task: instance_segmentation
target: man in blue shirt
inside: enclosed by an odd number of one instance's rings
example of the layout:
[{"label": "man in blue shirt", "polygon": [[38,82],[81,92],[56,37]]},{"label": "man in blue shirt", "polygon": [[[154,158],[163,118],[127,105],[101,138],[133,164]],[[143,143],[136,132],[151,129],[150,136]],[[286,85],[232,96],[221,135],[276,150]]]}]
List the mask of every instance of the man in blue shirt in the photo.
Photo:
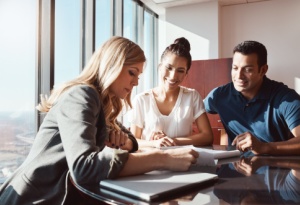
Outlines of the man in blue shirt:
[{"label": "man in blue shirt", "polygon": [[284,155],[300,155],[300,97],[295,90],[289,88],[282,83],[267,78],[266,75],[268,69],[267,60],[267,51],[264,45],[255,41],[246,41],[237,45],[233,51],[233,61],[231,74],[232,78],[232,82],[214,89],[208,94],[204,101],[207,112],[213,114],[219,114],[225,129],[228,135],[228,140],[229,144],[235,145],[239,150],[244,151],[250,150],[255,154]]}]

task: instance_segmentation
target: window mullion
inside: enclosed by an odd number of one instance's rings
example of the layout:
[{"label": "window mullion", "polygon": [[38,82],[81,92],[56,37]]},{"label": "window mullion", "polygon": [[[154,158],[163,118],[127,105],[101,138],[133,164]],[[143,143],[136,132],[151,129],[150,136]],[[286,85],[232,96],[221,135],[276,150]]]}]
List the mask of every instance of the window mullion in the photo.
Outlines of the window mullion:
[{"label": "window mullion", "polygon": [[91,57],[95,49],[95,0],[82,0],[81,3],[81,30],[80,55],[80,73],[88,61]]},{"label": "window mullion", "polygon": [[[55,0],[37,0],[37,36],[36,59],[36,101],[35,99],[37,105],[39,102],[39,98],[41,94],[45,94],[50,95],[50,91],[54,85],[54,43],[55,13]],[[37,124],[36,131],[43,120],[36,110],[36,126]]]}]

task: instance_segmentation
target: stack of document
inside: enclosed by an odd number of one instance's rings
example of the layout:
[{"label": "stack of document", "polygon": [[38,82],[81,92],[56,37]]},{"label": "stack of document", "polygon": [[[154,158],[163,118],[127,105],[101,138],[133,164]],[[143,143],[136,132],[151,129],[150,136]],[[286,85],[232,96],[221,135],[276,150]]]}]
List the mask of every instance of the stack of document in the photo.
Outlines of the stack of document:
[{"label": "stack of document", "polygon": [[196,147],[192,145],[187,145],[189,146],[178,146],[162,147],[161,149],[165,150],[168,149],[173,149],[186,147],[184,148],[190,148],[198,152],[199,153],[199,157],[197,160],[197,165],[206,166],[214,166],[217,164],[218,160],[226,158],[236,157],[240,156],[241,152],[240,151],[235,149],[233,150],[224,150],[218,149],[204,148]]}]

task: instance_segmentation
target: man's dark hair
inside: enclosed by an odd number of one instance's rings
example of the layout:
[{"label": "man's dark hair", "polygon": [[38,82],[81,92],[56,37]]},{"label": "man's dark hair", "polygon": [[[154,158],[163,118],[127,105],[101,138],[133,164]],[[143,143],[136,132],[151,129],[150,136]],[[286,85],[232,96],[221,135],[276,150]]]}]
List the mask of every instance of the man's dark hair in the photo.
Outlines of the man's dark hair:
[{"label": "man's dark hair", "polygon": [[258,64],[259,68],[267,64],[267,52],[266,47],[262,44],[256,41],[244,41],[236,46],[233,50],[233,55],[236,51],[237,52],[244,54],[242,55],[257,54]]}]

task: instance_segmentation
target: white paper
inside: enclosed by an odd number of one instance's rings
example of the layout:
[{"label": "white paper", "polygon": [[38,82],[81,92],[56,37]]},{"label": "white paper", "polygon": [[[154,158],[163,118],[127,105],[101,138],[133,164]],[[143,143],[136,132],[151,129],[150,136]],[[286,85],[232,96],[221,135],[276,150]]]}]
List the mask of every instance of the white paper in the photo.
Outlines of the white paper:
[{"label": "white paper", "polygon": [[215,166],[217,163],[218,159],[220,159],[234,157],[240,156],[240,151],[238,150],[216,150],[204,148],[195,147],[192,145],[189,145],[185,146],[177,146],[163,147],[160,149],[164,150],[168,149],[185,148],[189,148],[193,149],[199,153],[199,157],[197,160],[197,165],[206,166]]}]

